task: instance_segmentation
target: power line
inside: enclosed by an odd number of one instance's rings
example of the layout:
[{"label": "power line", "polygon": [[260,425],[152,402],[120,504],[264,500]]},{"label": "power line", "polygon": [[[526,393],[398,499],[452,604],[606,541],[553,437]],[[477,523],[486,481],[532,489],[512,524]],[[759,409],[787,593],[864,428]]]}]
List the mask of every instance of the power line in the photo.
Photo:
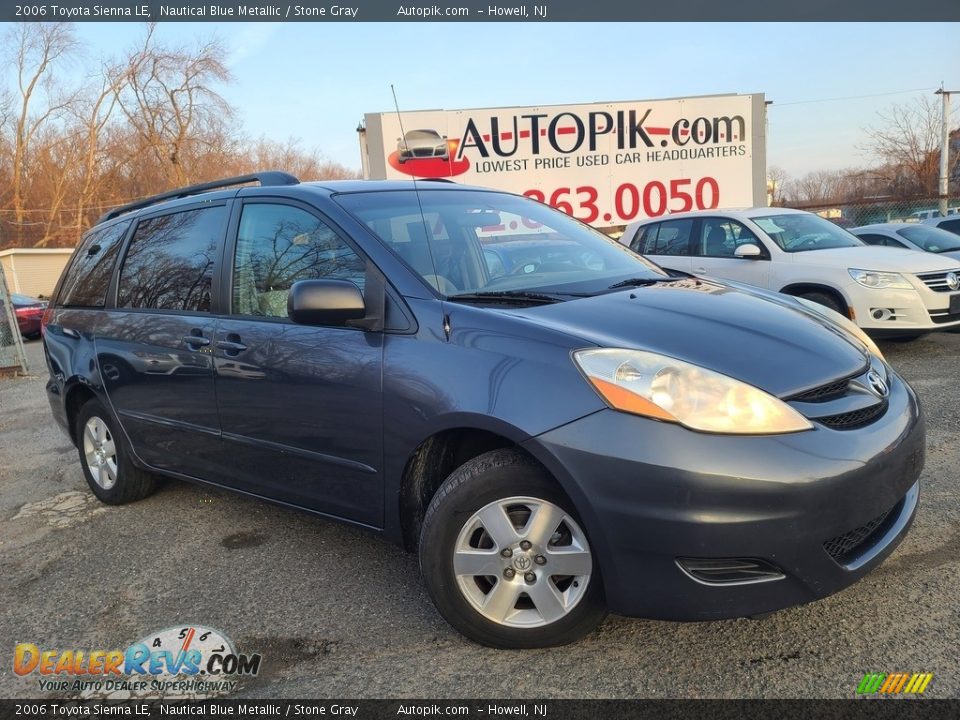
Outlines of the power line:
[{"label": "power line", "polygon": [[771,107],[775,108],[796,105],[850,100],[874,98],[920,92],[931,91],[937,89],[927,87],[914,89],[863,95],[826,98],[805,100],[782,103],[778,102],[774,102]]}]

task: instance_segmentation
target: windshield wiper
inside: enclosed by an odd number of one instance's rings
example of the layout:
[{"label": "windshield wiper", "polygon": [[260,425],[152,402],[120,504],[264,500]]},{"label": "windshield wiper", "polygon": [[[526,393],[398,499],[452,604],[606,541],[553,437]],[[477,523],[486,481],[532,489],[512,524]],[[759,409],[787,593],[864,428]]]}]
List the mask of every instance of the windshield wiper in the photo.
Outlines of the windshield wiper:
[{"label": "windshield wiper", "polygon": [[482,301],[487,300],[513,302],[555,303],[563,301],[564,297],[550,294],[519,290],[505,290],[501,291],[487,291],[463,293],[447,296],[447,300],[454,301]]},{"label": "windshield wiper", "polygon": [[609,286],[609,290],[627,287],[637,287],[651,285],[661,282],[669,282],[675,279],[671,277],[655,278],[636,278],[629,278]]}]

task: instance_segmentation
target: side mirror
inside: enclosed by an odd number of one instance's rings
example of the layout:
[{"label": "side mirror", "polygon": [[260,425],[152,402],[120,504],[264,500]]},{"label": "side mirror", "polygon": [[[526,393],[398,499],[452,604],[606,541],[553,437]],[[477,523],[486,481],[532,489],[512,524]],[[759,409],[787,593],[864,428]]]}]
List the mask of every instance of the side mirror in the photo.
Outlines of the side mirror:
[{"label": "side mirror", "polygon": [[367,314],[363,296],[357,285],[352,282],[344,280],[301,280],[293,284],[288,294],[287,307],[289,319],[298,324],[343,326],[349,321],[363,318]]},{"label": "side mirror", "polygon": [[746,259],[758,259],[763,255],[761,250],[755,243],[746,243],[736,247],[734,254],[734,257]]}]

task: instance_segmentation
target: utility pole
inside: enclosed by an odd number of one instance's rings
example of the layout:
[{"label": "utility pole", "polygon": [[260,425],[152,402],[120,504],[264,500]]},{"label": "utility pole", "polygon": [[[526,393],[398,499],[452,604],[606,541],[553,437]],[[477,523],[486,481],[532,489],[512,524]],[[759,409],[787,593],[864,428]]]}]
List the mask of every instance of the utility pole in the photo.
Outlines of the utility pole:
[{"label": "utility pole", "polygon": [[939,211],[942,216],[946,216],[948,211],[949,177],[950,112],[950,97],[952,93],[957,91],[945,91],[942,86],[934,93],[942,96],[942,130],[939,179]]}]

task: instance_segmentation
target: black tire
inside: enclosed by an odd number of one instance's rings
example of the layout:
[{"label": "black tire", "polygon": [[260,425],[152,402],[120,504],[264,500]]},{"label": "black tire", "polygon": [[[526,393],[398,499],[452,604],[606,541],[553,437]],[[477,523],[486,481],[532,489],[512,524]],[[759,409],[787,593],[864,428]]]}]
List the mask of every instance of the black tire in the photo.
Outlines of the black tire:
[{"label": "black tire", "polygon": [[[152,494],[156,488],[156,476],[135,466],[126,440],[111,413],[96,399],[90,399],[81,408],[77,415],[75,423],[75,435],[82,468],[90,489],[99,500],[109,505],[118,505],[138,501]],[[95,479],[94,472],[89,465],[85,451],[85,433],[88,423],[96,418],[106,426],[106,439],[113,442],[115,453],[115,480],[111,486],[106,487]]]},{"label": "black tire", "polygon": [[798,296],[826,307],[846,317],[846,307],[831,294],[824,292],[813,292],[800,293]]},{"label": "black tire", "polygon": [[[435,494],[425,515],[420,537],[419,554],[421,569],[428,592],[442,616],[457,630],[470,639],[487,646],[510,649],[559,646],[575,641],[596,628],[606,615],[601,577],[595,552],[589,544],[592,564],[587,588],[573,606],[559,619],[539,627],[523,628],[501,624],[485,617],[471,604],[459,587],[454,569],[454,552],[461,530],[474,514],[489,504],[506,498],[525,497],[540,499],[556,506],[573,519],[581,532],[585,532],[572,504],[541,465],[522,452],[510,449],[501,449],[488,452],[469,461],[453,472]],[[554,583],[554,578],[544,576],[539,582]]]}]

